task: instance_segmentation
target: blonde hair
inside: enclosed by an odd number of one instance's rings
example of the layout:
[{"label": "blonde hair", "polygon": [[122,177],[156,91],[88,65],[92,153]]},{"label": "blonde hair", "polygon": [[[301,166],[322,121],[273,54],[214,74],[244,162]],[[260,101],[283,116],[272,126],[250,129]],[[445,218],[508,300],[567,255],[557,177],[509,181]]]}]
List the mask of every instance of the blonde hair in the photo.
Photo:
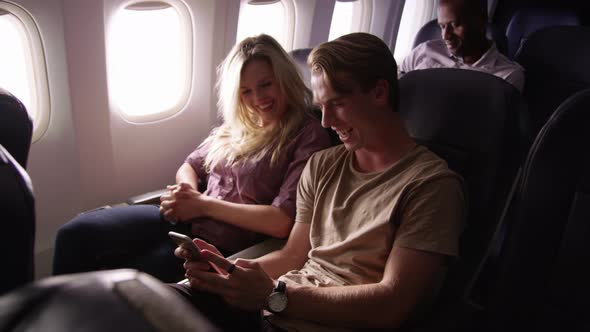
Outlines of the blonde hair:
[{"label": "blonde hair", "polygon": [[[218,112],[223,121],[222,125],[214,129],[212,133],[201,145],[209,144],[209,150],[204,162],[208,173],[218,164],[223,161],[230,167],[248,159],[258,161],[271,152],[271,165],[275,164],[289,141],[310,114],[311,93],[302,80],[300,72],[289,56],[275,39],[265,34],[247,38],[235,45],[217,69]],[[260,119],[256,112],[243,103],[239,93],[241,74],[243,69],[247,63],[254,59],[266,61],[271,66],[280,92],[286,100],[287,111],[277,124],[268,128],[260,126]]]}]

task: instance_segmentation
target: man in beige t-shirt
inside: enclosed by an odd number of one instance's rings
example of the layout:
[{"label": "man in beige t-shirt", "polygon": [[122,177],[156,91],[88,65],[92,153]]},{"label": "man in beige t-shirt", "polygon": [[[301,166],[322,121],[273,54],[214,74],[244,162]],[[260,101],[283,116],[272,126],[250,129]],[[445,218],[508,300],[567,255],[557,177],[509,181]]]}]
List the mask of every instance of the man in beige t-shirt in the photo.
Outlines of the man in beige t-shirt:
[{"label": "man in beige t-shirt", "polygon": [[[184,293],[195,305],[202,300],[201,291],[217,294],[223,299],[231,315],[212,317],[213,322],[227,330],[238,328],[249,331],[255,327],[240,325],[246,320],[234,318],[237,310],[255,316],[263,308],[267,314],[262,323],[265,331],[351,331],[368,328],[396,328],[413,315],[434,296],[444,274],[447,258],[458,255],[458,239],[464,223],[465,205],[461,178],[447,168],[447,164],[423,146],[417,144],[408,136],[398,112],[399,99],[395,62],[387,45],[377,37],[363,33],[353,33],[316,47],[307,60],[311,68],[314,101],[322,110],[322,125],[336,131],[343,144],[314,154],[303,171],[298,188],[296,221],[285,247],[255,260],[237,260],[233,263],[220,256],[215,248],[199,240],[195,240],[204,259],[229,273],[212,273],[204,262],[188,261],[185,265],[190,286],[185,286]],[[188,258],[184,250],[177,249],[178,257]]]}]

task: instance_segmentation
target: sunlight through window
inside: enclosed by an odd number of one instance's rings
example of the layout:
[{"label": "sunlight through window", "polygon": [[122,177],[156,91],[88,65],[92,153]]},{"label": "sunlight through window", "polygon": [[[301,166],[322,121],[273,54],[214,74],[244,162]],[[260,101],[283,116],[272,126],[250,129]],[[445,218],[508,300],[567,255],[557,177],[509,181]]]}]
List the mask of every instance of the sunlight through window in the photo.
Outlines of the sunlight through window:
[{"label": "sunlight through window", "polygon": [[33,130],[32,143],[42,137],[49,125],[50,109],[50,102],[45,55],[40,34],[38,28],[30,14],[19,6],[0,0],[0,45],[6,46],[0,49],[0,86],[16,96],[24,105],[33,121]]},{"label": "sunlight through window", "polygon": [[157,119],[172,112],[178,111],[186,99],[188,90],[187,83],[190,72],[187,59],[190,59],[190,51],[186,42],[186,32],[178,12],[173,6],[158,2],[156,7],[137,8],[138,5],[120,10],[112,21],[107,46],[108,58],[109,92],[114,103],[123,114],[133,121],[145,121]]},{"label": "sunlight through window", "polygon": [[270,35],[274,38],[286,49],[290,49],[287,44],[285,11],[284,4],[280,1],[268,4],[249,4],[245,2],[241,5],[238,22],[238,27],[236,41],[239,42],[245,38],[263,33]]},{"label": "sunlight through window", "polygon": [[433,7],[434,7],[432,0],[414,0],[410,1],[406,1],[403,10],[399,29],[395,46],[394,55],[395,60],[399,64],[412,49],[414,39],[416,34],[422,26],[434,17]]},{"label": "sunlight through window", "polygon": [[13,15],[7,13],[0,16],[0,45],[10,45],[10,47],[4,47],[0,53],[0,87],[4,88],[17,97],[25,106],[34,120],[36,109],[32,103],[32,92],[33,85],[31,81],[31,74],[27,71],[28,63],[27,59],[30,59],[30,51],[26,48],[28,43],[26,34],[23,34],[24,28],[19,20]]},{"label": "sunlight through window", "polygon": [[346,2],[336,1],[332,17],[329,35],[329,40],[333,40],[343,35],[353,32],[353,8],[355,4],[354,2]]}]

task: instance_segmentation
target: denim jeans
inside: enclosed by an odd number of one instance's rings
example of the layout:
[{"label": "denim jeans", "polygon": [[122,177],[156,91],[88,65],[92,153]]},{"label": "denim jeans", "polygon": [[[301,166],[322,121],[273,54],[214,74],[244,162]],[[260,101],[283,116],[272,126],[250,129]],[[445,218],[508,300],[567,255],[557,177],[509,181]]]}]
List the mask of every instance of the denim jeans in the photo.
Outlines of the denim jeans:
[{"label": "denim jeans", "polygon": [[158,205],[137,205],[131,206],[104,209],[87,212],[79,215],[61,227],[58,232],[56,239],[53,266],[53,275],[119,268],[133,268],[148,273],[165,282],[175,282],[184,278],[183,260],[175,257],[173,252],[176,246],[166,234],[170,231],[176,231],[190,236],[190,223],[173,225],[163,219],[160,215]]}]

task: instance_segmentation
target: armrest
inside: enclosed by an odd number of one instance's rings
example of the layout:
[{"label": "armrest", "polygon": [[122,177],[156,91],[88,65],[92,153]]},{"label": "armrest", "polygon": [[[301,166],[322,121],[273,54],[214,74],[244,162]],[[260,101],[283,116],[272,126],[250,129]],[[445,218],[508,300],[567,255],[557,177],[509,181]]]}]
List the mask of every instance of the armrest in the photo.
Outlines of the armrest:
[{"label": "armrest", "polygon": [[284,239],[271,238],[257,244],[247,248],[226,258],[231,260],[239,258],[250,259],[259,257],[271,252],[278,250],[282,248],[287,241]]},{"label": "armrest", "polygon": [[[139,195],[133,196],[129,198],[125,203],[129,205],[146,204],[160,204],[160,198],[168,189],[161,189]],[[206,189],[207,183],[199,178],[198,187],[199,192],[204,192]]]},{"label": "armrest", "polygon": [[159,204],[160,202],[160,196],[161,196],[168,190],[166,189],[162,189],[154,191],[153,191],[139,195],[134,196],[129,198],[126,202],[128,205],[147,204]]}]

